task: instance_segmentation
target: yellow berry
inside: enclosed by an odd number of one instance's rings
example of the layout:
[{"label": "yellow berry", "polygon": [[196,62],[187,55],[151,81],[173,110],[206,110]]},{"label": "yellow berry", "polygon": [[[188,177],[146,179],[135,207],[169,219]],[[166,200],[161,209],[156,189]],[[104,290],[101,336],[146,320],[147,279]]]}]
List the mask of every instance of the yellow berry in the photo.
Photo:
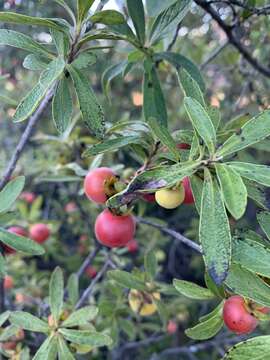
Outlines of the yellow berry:
[{"label": "yellow berry", "polygon": [[177,207],[183,203],[185,196],[185,191],[183,185],[181,184],[180,186],[175,189],[164,189],[158,190],[155,194],[155,198],[157,203],[162,207],[168,209],[173,209]]},{"label": "yellow berry", "polygon": [[149,294],[151,293],[140,292],[134,289],[131,289],[129,293],[129,298],[128,296],[130,308],[135,312],[140,314],[142,316],[149,316],[153,314],[157,311],[157,307],[155,303],[154,304],[154,300],[160,300],[160,294],[157,292],[153,293]]}]

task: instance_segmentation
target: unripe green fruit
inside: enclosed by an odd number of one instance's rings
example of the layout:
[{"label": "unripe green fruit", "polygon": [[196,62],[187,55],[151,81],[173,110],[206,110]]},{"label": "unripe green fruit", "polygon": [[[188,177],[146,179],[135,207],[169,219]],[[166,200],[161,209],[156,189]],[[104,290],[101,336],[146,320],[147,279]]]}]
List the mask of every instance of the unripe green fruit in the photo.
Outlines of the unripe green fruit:
[{"label": "unripe green fruit", "polygon": [[155,197],[156,201],[160,206],[165,208],[168,209],[173,209],[177,207],[183,203],[185,196],[185,191],[183,185],[181,184],[180,186],[175,189],[163,189],[159,190],[155,193]]}]

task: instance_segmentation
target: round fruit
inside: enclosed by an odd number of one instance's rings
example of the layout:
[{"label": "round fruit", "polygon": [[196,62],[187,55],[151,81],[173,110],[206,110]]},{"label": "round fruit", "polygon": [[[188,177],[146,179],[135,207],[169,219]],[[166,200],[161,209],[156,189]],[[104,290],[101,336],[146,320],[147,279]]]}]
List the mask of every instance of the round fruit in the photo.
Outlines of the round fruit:
[{"label": "round fruit", "polygon": [[20,199],[24,200],[26,203],[31,204],[33,203],[36,198],[36,195],[34,193],[30,192],[22,192],[20,196]]},{"label": "round fruit", "polygon": [[[17,226],[13,226],[9,228],[8,231],[15,234],[19,236],[26,237],[27,237],[28,234],[26,230],[21,227]],[[5,244],[3,244],[4,250],[7,255],[16,253],[16,251],[12,248]]]},{"label": "round fruit", "polygon": [[31,226],[29,234],[30,234],[30,238],[40,244],[44,242],[48,239],[50,235],[50,231],[49,227],[45,224],[41,223],[38,223]]},{"label": "round fruit", "polygon": [[157,311],[157,307],[155,303],[154,304],[154,300],[160,300],[160,294],[157,292],[151,293],[141,292],[137,290],[133,289],[131,289],[128,297],[130,308],[136,313],[138,313],[142,316],[149,316],[153,314]]},{"label": "round fruit", "polygon": [[247,334],[253,331],[256,327],[259,321],[249,312],[243,297],[236,295],[226,300],[224,304],[223,311],[223,318],[225,323],[229,330],[238,334]]},{"label": "round fruit", "polygon": [[187,150],[191,148],[191,146],[189,144],[185,143],[180,143],[176,145],[178,149],[182,149]]},{"label": "round fruit", "polygon": [[96,268],[92,266],[88,266],[85,271],[86,275],[90,277],[90,278],[94,278],[97,274],[97,272]]},{"label": "round fruit", "polygon": [[93,201],[101,204],[106,202],[108,197],[106,193],[106,183],[109,183],[114,179],[115,175],[113,171],[110,168],[102,167],[90,171],[85,178],[84,183],[84,191],[88,198]]},{"label": "round fruit", "polygon": [[100,243],[108,247],[121,247],[126,245],[129,241],[133,239],[135,232],[136,225],[134,218],[130,215],[126,215],[118,216],[113,214],[106,208],[97,218],[95,224],[95,231],[96,237]]},{"label": "round fruit", "polygon": [[192,204],[194,203],[194,199],[193,194],[191,188],[189,177],[185,177],[182,182],[183,185],[185,190],[185,197],[183,203],[188,204]]},{"label": "round fruit", "polygon": [[144,200],[150,203],[156,202],[155,201],[155,194],[153,193],[147,193],[149,194],[144,194],[143,197]]},{"label": "round fruit", "polygon": [[173,334],[177,331],[177,323],[173,320],[169,320],[168,324],[167,325],[167,330],[168,334],[172,335]]},{"label": "round fruit", "polygon": [[14,284],[13,278],[11,276],[7,275],[4,278],[4,289],[8,290],[12,288],[13,288]]},{"label": "round fruit", "polygon": [[126,246],[127,250],[131,253],[137,252],[139,247],[138,244],[138,242],[134,239],[131,240],[131,242],[130,240]]},{"label": "round fruit", "polygon": [[185,195],[185,191],[183,185],[181,184],[178,188],[174,189],[164,189],[158,190],[155,194],[155,198],[157,203],[162,207],[163,207],[167,209],[173,209],[179,206],[179,205],[183,203]]}]

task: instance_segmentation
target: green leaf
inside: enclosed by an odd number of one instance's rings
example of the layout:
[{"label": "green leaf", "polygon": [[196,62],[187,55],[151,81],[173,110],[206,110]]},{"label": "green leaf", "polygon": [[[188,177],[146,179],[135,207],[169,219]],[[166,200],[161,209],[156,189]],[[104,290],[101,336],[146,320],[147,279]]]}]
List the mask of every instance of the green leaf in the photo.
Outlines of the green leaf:
[{"label": "green leaf", "polygon": [[74,356],[73,355],[69,349],[67,344],[65,340],[61,337],[63,336],[58,336],[58,352],[59,360],[75,360]]},{"label": "green leaf", "polygon": [[203,189],[203,180],[199,177],[195,175],[194,175],[190,177],[190,182],[193,195],[195,201],[195,205],[198,212],[200,215],[201,207],[201,201]]},{"label": "green leaf", "polygon": [[182,88],[185,95],[186,96],[195,99],[199,103],[205,108],[206,106],[203,95],[198,84],[188,72],[184,69],[180,69],[178,72],[178,77],[179,83]]},{"label": "green leaf", "polygon": [[223,157],[233,153],[239,151],[264,139],[270,135],[270,110],[266,110],[245,123],[245,125],[238,130],[221,146],[217,152],[216,156],[221,156]]},{"label": "green leaf", "polygon": [[52,38],[57,50],[58,55],[63,57],[68,54],[69,48],[69,37],[64,33],[54,29],[51,29],[50,33],[51,33]]},{"label": "green leaf", "polygon": [[6,263],[5,258],[0,252],[0,278],[3,278],[6,274],[7,273],[6,270]]},{"label": "green leaf", "polygon": [[0,315],[0,325],[2,328],[2,325],[6,322],[10,315],[10,311],[6,311],[1,314]]},{"label": "green leaf", "polygon": [[122,13],[119,12],[115,10],[102,10],[104,11],[100,11],[91,16],[89,20],[93,23],[100,23],[106,25],[117,25],[125,23],[125,19]]},{"label": "green leaf", "polygon": [[241,176],[246,178],[252,181],[258,182],[260,184],[270,187],[270,166],[254,164],[250,163],[234,162],[229,162],[228,165],[229,166],[240,174]]},{"label": "green leaf", "polygon": [[225,164],[215,164],[215,167],[219,183],[222,191],[223,199],[228,210],[232,215],[237,220],[241,218],[244,214],[246,209],[247,203],[247,191],[242,179],[240,175],[232,168]]},{"label": "green leaf", "polygon": [[252,240],[247,237],[243,239],[235,237],[234,239],[233,237],[232,258],[233,262],[238,264],[253,272],[261,275],[270,278],[270,249],[262,244]]},{"label": "green leaf", "polygon": [[77,10],[78,18],[80,22],[87,16],[89,10],[94,2],[94,0],[77,0]]},{"label": "green leaf", "polygon": [[72,62],[72,66],[76,67],[78,69],[84,69],[91,65],[95,64],[97,59],[97,55],[90,51],[85,51],[78,55],[78,57]]},{"label": "green leaf", "polygon": [[148,117],[147,121],[152,131],[161,142],[162,144],[166,146],[173,155],[176,161],[180,161],[180,156],[179,151],[176,146],[176,144],[167,127],[161,123],[157,121],[158,120],[152,117]]},{"label": "green leaf", "polygon": [[144,8],[142,0],[137,0],[136,2],[133,0],[127,0],[127,5],[128,11],[134,25],[136,32],[136,33],[141,44],[143,45],[145,41],[145,19]]},{"label": "green leaf", "polygon": [[55,321],[57,322],[60,318],[63,308],[64,286],[64,282],[63,273],[60,267],[57,267],[52,274],[50,281],[49,292],[49,302],[51,310],[51,312]]},{"label": "green leaf", "polygon": [[[223,309],[224,304],[224,300],[222,300],[211,312],[206,314],[202,316],[200,316],[199,321],[202,322],[203,322],[218,315],[219,314],[221,314]],[[225,299],[225,296],[224,297]]]},{"label": "green leaf", "polygon": [[269,240],[270,240],[270,213],[265,211],[261,211],[257,213],[257,219],[263,231]]},{"label": "green leaf", "polygon": [[207,110],[208,114],[209,115],[216,130],[220,127],[219,126],[221,119],[221,114],[219,108],[218,108],[214,106],[208,106]]},{"label": "green leaf", "polygon": [[175,0],[165,0],[167,1],[161,0],[147,0],[146,2],[147,12],[149,16],[154,17],[156,16],[174,3],[177,1]]},{"label": "green leaf", "polygon": [[1,331],[0,338],[0,342],[3,342],[9,339],[17,334],[19,329],[16,325],[11,325],[5,328],[5,329]]},{"label": "green leaf", "polygon": [[47,68],[41,75],[38,83],[37,84],[21,102],[18,106],[15,114],[13,118],[13,122],[20,122],[25,120],[35,111],[39,104],[50,88],[57,79],[64,71],[65,63],[62,58],[57,58],[50,63]]},{"label": "green leaf", "polygon": [[[205,92],[205,85],[204,80],[197,66],[191,60],[184,56],[180,54],[168,51],[164,52],[155,53],[153,57],[155,61],[166,60],[175,67],[178,71],[179,78],[181,79],[182,85],[184,89],[187,93],[187,96],[195,97],[203,106],[204,102],[203,96],[201,92]],[[191,96],[191,92],[196,95],[196,92],[198,92],[197,97],[195,96]],[[197,91],[196,85],[200,85],[199,86],[199,91]],[[191,83],[195,80],[196,86]],[[189,76],[186,75],[187,72]]]},{"label": "green leaf", "polygon": [[121,74],[127,64],[127,61],[125,60],[121,62],[113,65],[106,69],[103,74],[102,77],[102,87],[105,94],[107,98],[109,98],[110,88],[110,84],[112,80],[116,77]]},{"label": "green leaf", "polygon": [[55,126],[58,132],[61,134],[66,131],[71,122],[72,116],[72,107],[73,109],[72,97],[69,88],[69,83],[68,79],[64,76],[59,82],[53,99],[52,106],[52,114]]},{"label": "green leaf", "polygon": [[106,140],[100,143],[93,145],[83,152],[82,157],[84,158],[92,156],[96,156],[96,155],[117,150],[123,147],[133,144],[140,144],[144,141],[143,140],[141,136],[136,135],[134,136],[122,136],[117,138],[111,139]]},{"label": "green leaf", "polygon": [[156,119],[159,124],[162,124],[167,127],[167,112],[165,100],[157,73],[153,65],[149,65],[150,69],[149,70],[148,65],[145,65],[145,71],[143,85],[143,96],[144,100],[143,105],[143,112],[146,122],[148,122],[150,117]]},{"label": "green leaf", "polygon": [[86,306],[70,314],[68,318],[61,324],[61,327],[71,327],[80,326],[84,324],[88,324],[91,321],[97,316],[98,312],[98,308],[94,306]]},{"label": "green leaf", "polygon": [[197,167],[199,166],[199,162],[193,161],[185,162],[168,166],[159,167],[154,169],[145,171],[140,174],[131,181],[124,191],[121,192],[112,197],[107,201],[107,205],[112,208],[116,208],[123,205],[130,203],[133,199],[136,199],[138,193],[149,192],[153,192],[161,188],[170,187],[182,180],[185,176],[191,176],[195,172]]},{"label": "green leaf", "polygon": [[112,341],[110,337],[104,334],[92,331],[84,330],[59,329],[59,332],[69,341],[76,343],[76,344],[87,345],[95,347],[107,346],[111,345]]},{"label": "green leaf", "polygon": [[195,340],[205,340],[210,338],[214,336],[220,331],[223,326],[222,309],[223,308],[219,308],[217,312],[215,311],[211,313],[212,317],[209,317],[192,328],[187,329],[185,332],[186,335],[191,338]]},{"label": "green leaf", "polygon": [[190,8],[192,2],[189,0],[178,0],[165,10],[161,13],[158,16],[155,20],[151,28],[150,33],[150,41],[152,45],[156,43],[164,38],[169,34],[174,32],[176,27],[182,20],[188,12]]},{"label": "green leaf", "polygon": [[139,279],[134,275],[128,272],[120,270],[112,270],[107,273],[109,278],[115,281],[120,285],[127,288],[139,290],[144,291],[145,289],[145,284]]},{"label": "green leaf", "polygon": [[154,279],[156,275],[157,271],[158,264],[157,263],[157,259],[154,251],[152,250],[153,251],[149,251],[145,254],[144,261],[144,266],[145,270],[151,277],[151,279]]},{"label": "green leaf", "polygon": [[0,227],[0,238],[3,243],[18,251],[20,251],[29,255],[41,255],[45,253],[45,252],[42,246],[37,243],[25,237],[19,236],[4,229]]},{"label": "green leaf", "polygon": [[86,76],[77,69],[70,65],[69,64],[68,70],[72,78],[76,91],[78,99],[80,105],[80,109],[84,120],[88,127],[98,138],[102,138],[104,134],[104,126],[105,128],[104,119],[104,115],[103,110],[96,97]]},{"label": "green leaf", "polygon": [[48,333],[50,329],[49,328],[48,324],[44,321],[29,313],[22,311],[15,311],[11,313],[9,318],[11,323],[23,329],[28,330],[33,332],[37,332]]},{"label": "green leaf", "polygon": [[75,274],[71,274],[69,278],[68,277],[67,288],[69,301],[71,302],[72,306],[75,306],[79,299],[79,283],[77,274],[73,273]]},{"label": "green leaf", "polygon": [[225,355],[222,360],[246,360],[250,359],[255,360],[269,360],[270,342],[270,336],[264,335],[266,336],[259,336],[246,340],[235,345],[231,348],[228,351]]},{"label": "green leaf", "polygon": [[35,355],[32,360],[54,360],[56,359],[57,351],[57,336],[52,335],[46,339],[40,347]]},{"label": "green leaf", "polygon": [[30,16],[17,13],[4,11],[5,12],[0,12],[0,22],[1,22],[26,25],[35,25],[42,26],[59,30],[60,31],[65,31],[66,29],[63,24],[62,26],[58,23],[57,23],[55,19],[50,19],[35,17]]},{"label": "green leaf", "polygon": [[23,176],[19,176],[14,179],[8,182],[6,186],[1,190],[0,195],[0,213],[5,212],[10,209],[22,191],[24,187],[25,183],[25,177]]},{"label": "green leaf", "polygon": [[191,299],[198,300],[206,300],[213,299],[215,296],[211,291],[196,284],[191,282],[182,280],[174,279],[173,284],[177,291],[181,294]]},{"label": "green leaf", "polygon": [[198,133],[205,143],[208,148],[210,153],[214,153],[215,149],[216,141],[216,134],[215,129],[211,120],[211,119],[206,111],[198,101],[190,97],[185,97],[184,102],[185,108],[188,114],[193,126],[198,132]]},{"label": "green leaf", "polygon": [[225,294],[224,287],[223,285],[216,285],[210,276],[206,271],[204,277],[205,283],[206,285],[209,290],[218,297],[223,298],[221,299],[225,298]]},{"label": "green leaf", "polygon": [[200,241],[203,249],[203,255],[207,270],[210,275],[216,284],[220,284],[226,278],[230,264],[231,258],[231,240],[230,227],[222,197],[216,181],[212,179],[211,175],[208,169],[205,169],[205,177],[203,189],[201,208],[199,234]]},{"label": "green leaf", "polygon": [[270,306],[270,288],[260,277],[237,264],[232,264],[229,271],[228,275],[224,283],[235,293],[246,297],[255,302],[265,306]]},{"label": "green leaf", "polygon": [[5,45],[22,49],[31,52],[35,53],[40,54],[46,57],[51,56],[48,51],[46,47],[42,45],[35,41],[30,37],[21,33],[15,31],[3,29],[0,29],[0,45]]},{"label": "green leaf", "polygon": [[270,209],[270,193],[269,188],[264,187],[255,182],[251,181],[247,179],[243,179],[245,185],[247,189],[248,197],[255,201],[257,205],[266,210]]},{"label": "green leaf", "polygon": [[25,58],[22,65],[23,65],[23,67],[29,70],[36,71],[41,71],[45,70],[48,66],[48,61],[44,58],[42,57],[38,54],[30,54],[25,57]]}]

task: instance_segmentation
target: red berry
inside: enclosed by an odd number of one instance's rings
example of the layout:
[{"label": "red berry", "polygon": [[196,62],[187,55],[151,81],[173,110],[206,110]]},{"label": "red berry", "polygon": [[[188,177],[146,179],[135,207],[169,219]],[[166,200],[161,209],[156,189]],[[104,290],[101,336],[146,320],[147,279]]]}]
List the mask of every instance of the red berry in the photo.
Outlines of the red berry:
[{"label": "red berry", "polygon": [[257,327],[258,321],[254,316],[250,314],[246,306],[244,298],[240,296],[236,295],[226,300],[224,304],[223,311],[223,318],[226,325],[231,331],[237,334],[247,334],[251,332]]},{"label": "red berry", "polygon": [[[19,236],[27,237],[28,235],[27,231],[21,227],[17,226],[13,226],[9,228],[8,231],[15,234]],[[13,254],[17,252],[12,248],[5,244],[3,244],[4,249],[6,254]]]},{"label": "red berry", "polygon": [[137,252],[139,247],[138,242],[134,239],[132,239],[132,240],[128,242],[126,246],[127,250],[131,253]]},{"label": "red berry", "polygon": [[106,208],[97,218],[95,224],[95,233],[97,238],[100,243],[106,246],[111,247],[121,247],[126,245],[134,237],[136,224],[134,219],[131,215],[127,215],[119,216],[113,214]]},{"label": "red berry", "polygon": [[91,266],[88,266],[85,271],[86,275],[87,275],[91,278],[94,278],[97,274],[97,269],[96,271],[95,267]]},{"label": "red berry", "polygon": [[36,195],[32,192],[22,192],[20,196],[20,200],[21,199],[28,203],[29,204],[33,203],[36,198]]},{"label": "red berry", "polygon": [[180,143],[176,145],[178,149],[190,149],[191,147],[189,144],[185,143]]},{"label": "red berry", "polygon": [[194,203],[194,199],[193,194],[191,188],[189,177],[185,177],[182,181],[183,187],[184,185],[185,193],[185,197],[183,203],[188,204],[192,204]]},{"label": "red berry", "polygon": [[75,212],[78,208],[75,202],[70,202],[66,204],[65,209],[66,212],[69,213]]},{"label": "red berry", "polygon": [[169,320],[168,324],[167,325],[167,330],[168,334],[172,335],[173,334],[177,331],[177,323],[173,320]]},{"label": "red berry", "polygon": [[11,276],[7,275],[4,278],[4,289],[8,290],[12,288],[13,288],[14,284],[13,278]]},{"label": "red berry", "polygon": [[155,194],[153,193],[147,193],[149,194],[144,194],[143,197],[144,200],[151,203],[155,202]]},{"label": "red berry", "polygon": [[49,227],[45,224],[41,223],[37,223],[37,224],[32,225],[30,229],[30,238],[38,243],[42,243],[46,241],[49,237],[50,235],[50,231]]},{"label": "red berry", "polygon": [[85,178],[84,183],[84,189],[85,193],[89,199],[97,203],[104,203],[107,201],[107,197],[105,189],[105,183],[115,176],[114,172],[109,168],[103,167],[92,170],[92,171],[89,172]]}]

